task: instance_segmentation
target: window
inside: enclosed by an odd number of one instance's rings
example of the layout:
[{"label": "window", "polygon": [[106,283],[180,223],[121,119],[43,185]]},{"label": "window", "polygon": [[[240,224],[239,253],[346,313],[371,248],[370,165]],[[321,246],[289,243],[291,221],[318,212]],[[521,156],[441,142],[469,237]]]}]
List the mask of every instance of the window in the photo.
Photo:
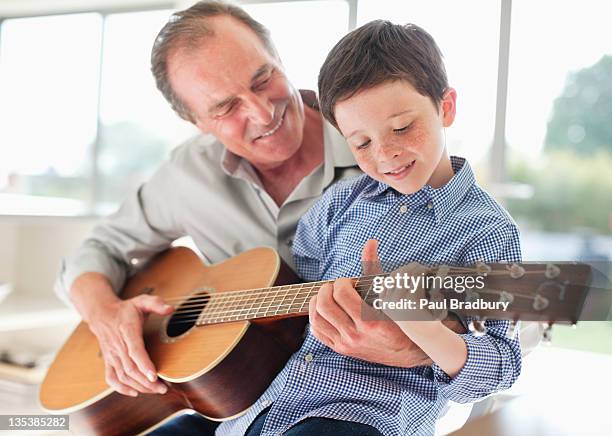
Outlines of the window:
[{"label": "window", "polygon": [[0,190],[13,193],[65,198],[82,201],[62,202],[73,207],[73,212],[83,211],[82,204],[89,200],[88,182],[92,168],[88,158],[96,136],[97,97],[102,20],[100,14],[77,14],[69,15],[5,20],[2,24],[0,42],[0,117],[3,121],[0,131]]},{"label": "window", "polygon": [[12,19],[2,22],[0,41],[0,116],[7,121],[0,130],[0,188],[3,213],[34,214],[65,214],[105,213],[113,209],[129,191],[145,180],[168,154],[171,148],[193,133],[194,129],[175,115],[156,88],[149,67],[150,50],[155,36],[173,11],[161,10],[133,13],[101,14],[95,13]]},{"label": "window", "polygon": [[114,205],[122,200],[127,189],[133,189],[145,180],[168,155],[170,150],[185,138],[193,134],[194,130],[191,125],[181,120],[173,111],[157,88],[150,70],[150,51],[156,35],[166,22],[172,11],[158,11],[112,14],[105,18],[100,110],[100,131],[98,140],[96,197],[99,202]]},{"label": "window", "polygon": [[335,44],[348,31],[348,19],[349,13],[348,2],[335,0],[321,1],[278,2],[258,4],[248,4],[244,5],[245,10],[269,29],[273,40],[288,75],[294,86],[303,89],[316,90],[319,70],[328,53]]},{"label": "window", "polygon": [[[524,0],[513,2],[508,101],[507,134],[509,164],[508,175],[510,181],[531,185],[532,195],[528,198],[510,198],[507,203],[510,212],[519,222],[523,235],[524,255],[527,260],[612,260],[612,128],[612,29],[606,21],[612,11],[608,3],[595,0],[561,2],[550,0],[534,2]],[[612,352],[612,343],[600,340],[612,334],[612,323],[581,322],[575,330],[564,327],[555,327],[553,343],[583,350]],[[608,277],[612,277],[612,271],[607,271]]]}]

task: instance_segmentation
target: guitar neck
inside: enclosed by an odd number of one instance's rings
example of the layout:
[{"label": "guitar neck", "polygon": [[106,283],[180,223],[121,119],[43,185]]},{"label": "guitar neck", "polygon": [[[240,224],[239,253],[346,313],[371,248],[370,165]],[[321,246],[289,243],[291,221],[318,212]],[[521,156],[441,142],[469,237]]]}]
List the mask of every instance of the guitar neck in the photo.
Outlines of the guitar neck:
[{"label": "guitar neck", "polygon": [[[444,266],[428,268],[423,276],[434,280],[421,282],[428,293],[437,292],[437,299],[461,301],[467,303],[475,299],[491,302],[509,302],[496,308],[486,307],[481,308],[465,303],[458,312],[475,317],[516,320],[522,319],[546,322],[577,322],[587,294],[591,271],[590,265],[575,263],[546,264],[540,263],[511,264],[503,263],[484,264],[478,263],[472,267],[459,268]],[[334,281],[322,281],[212,294],[208,294],[181,308],[199,309],[196,325],[204,325],[245,320],[294,317],[308,314],[309,301],[323,285]],[[365,303],[369,305],[382,296],[373,289],[376,278],[379,285],[397,271],[387,274],[374,275],[352,278],[355,288]],[[456,285],[460,277],[463,283],[469,277],[484,285],[476,291],[468,290],[460,291]],[[455,286],[448,288],[440,285],[450,278]]]},{"label": "guitar neck", "polygon": [[[239,291],[210,295],[208,300],[198,320],[197,325],[205,325],[244,320],[254,320],[266,318],[283,318],[307,315],[310,300],[318,291],[322,285],[335,282],[333,280],[313,282]],[[371,290],[372,277],[362,277],[354,279],[355,287],[366,303],[370,303],[376,296]]]}]

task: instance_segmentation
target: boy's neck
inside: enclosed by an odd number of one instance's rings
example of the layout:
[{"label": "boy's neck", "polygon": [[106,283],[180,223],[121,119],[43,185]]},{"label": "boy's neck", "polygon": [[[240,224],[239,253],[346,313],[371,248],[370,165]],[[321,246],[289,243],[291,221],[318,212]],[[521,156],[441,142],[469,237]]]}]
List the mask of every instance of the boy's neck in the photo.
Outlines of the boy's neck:
[{"label": "boy's neck", "polygon": [[428,183],[431,187],[435,189],[440,188],[444,186],[451,180],[454,175],[454,170],[453,170],[450,158],[446,149],[444,149],[443,153],[439,162],[437,166],[429,179]]}]

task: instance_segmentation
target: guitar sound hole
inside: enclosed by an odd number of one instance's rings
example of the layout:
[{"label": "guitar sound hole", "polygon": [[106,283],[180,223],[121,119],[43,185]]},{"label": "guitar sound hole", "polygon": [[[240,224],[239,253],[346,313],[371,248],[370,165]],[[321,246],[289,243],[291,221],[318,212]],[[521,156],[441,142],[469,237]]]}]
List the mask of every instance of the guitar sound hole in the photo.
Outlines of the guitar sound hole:
[{"label": "guitar sound hole", "polygon": [[192,328],[196,323],[202,311],[207,304],[210,298],[207,293],[198,293],[200,294],[195,294],[181,304],[175,311],[169,320],[168,323],[166,332],[168,337],[173,338],[180,336]]}]

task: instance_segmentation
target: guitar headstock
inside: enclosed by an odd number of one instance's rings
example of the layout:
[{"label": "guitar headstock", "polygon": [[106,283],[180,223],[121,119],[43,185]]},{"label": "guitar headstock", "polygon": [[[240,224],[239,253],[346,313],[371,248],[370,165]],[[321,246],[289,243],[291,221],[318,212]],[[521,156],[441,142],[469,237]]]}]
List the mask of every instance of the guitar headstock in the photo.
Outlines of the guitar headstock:
[{"label": "guitar headstock", "polygon": [[[439,267],[432,270],[434,275],[454,276],[455,280],[462,276],[475,278],[483,285],[479,290],[477,286],[469,289],[449,289],[429,288],[430,298],[437,299],[441,297],[450,302],[455,299],[461,307],[453,309],[449,303],[449,309],[477,320],[469,326],[475,334],[484,333],[482,324],[477,322],[486,318],[497,319],[537,321],[551,324],[558,323],[575,324],[578,320],[588,293],[592,270],[591,266],[583,263],[569,262],[543,263],[532,262],[520,263],[484,263],[480,262],[470,267],[460,268]],[[492,303],[481,304],[482,308],[477,307],[476,302]]]}]

